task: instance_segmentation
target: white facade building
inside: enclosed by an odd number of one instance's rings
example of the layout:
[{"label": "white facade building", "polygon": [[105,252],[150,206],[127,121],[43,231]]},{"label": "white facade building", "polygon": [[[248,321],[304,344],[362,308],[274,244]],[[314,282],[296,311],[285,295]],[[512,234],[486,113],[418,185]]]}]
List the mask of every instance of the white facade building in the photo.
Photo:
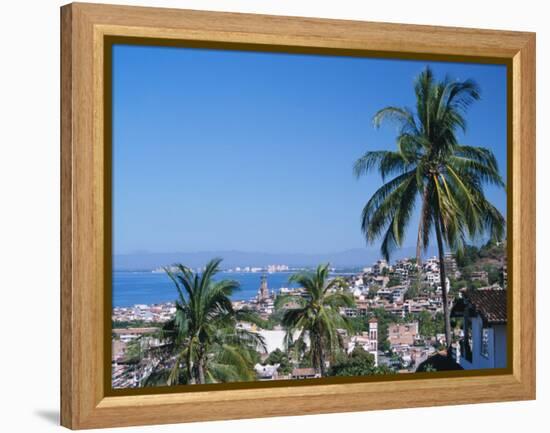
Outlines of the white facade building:
[{"label": "white facade building", "polygon": [[374,364],[377,368],[378,364],[378,324],[376,319],[370,319],[369,322],[369,332],[364,332],[360,335],[353,336],[350,340],[347,348],[347,352],[349,353],[353,352],[354,348],[358,346],[362,347],[366,351],[374,356]]}]

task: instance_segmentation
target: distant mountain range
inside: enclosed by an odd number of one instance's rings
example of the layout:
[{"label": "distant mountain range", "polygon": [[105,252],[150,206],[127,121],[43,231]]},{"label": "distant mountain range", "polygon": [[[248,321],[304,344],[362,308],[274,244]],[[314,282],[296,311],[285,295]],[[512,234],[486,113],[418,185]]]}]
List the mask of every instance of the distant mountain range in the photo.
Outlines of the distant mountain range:
[{"label": "distant mountain range", "polygon": [[[249,266],[258,267],[265,267],[271,264],[285,264],[291,267],[310,267],[329,262],[332,266],[341,268],[350,267],[362,267],[369,266],[381,257],[379,250],[374,248],[356,248],[338,252],[315,254],[248,252],[231,250],[227,251],[182,252],[168,253],[140,253],[113,255],[113,270],[152,270],[162,266],[166,266],[176,263],[181,263],[193,268],[203,266],[211,259],[215,257],[223,257],[222,268],[229,268]],[[392,260],[415,256],[415,247],[405,247],[400,249],[392,256]],[[432,256],[434,252],[428,251]]]}]

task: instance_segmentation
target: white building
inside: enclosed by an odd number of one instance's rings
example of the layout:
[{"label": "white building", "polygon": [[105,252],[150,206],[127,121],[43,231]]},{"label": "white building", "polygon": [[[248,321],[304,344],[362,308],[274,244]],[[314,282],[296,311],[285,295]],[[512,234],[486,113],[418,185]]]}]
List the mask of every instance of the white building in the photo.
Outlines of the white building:
[{"label": "white building", "polygon": [[[263,337],[265,344],[267,353],[270,353],[275,350],[278,349],[284,352],[288,351],[285,338],[286,334],[286,330],[279,329],[269,330],[261,329],[257,332]],[[309,336],[306,330],[305,332],[304,337],[304,342],[309,349],[310,343]],[[295,331],[292,337],[294,341],[299,338],[301,331]]]},{"label": "white building", "polygon": [[431,271],[427,271],[425,274],[425,278],[427,282],[430,286],[433,286],[440,283],[440,275],[438,270],[437,272]]},{"label": "white building", "polygon": [[453,306],[452,313],[453,317],[464,317],[463,332],[464,336],[460,342],[460,359],[457,360],[462,367],[467,370],[493,368],[506,368],[507,361],[507,291],[500,288],[492,288],[494,289],[475,290],[467,292]]},{"label": "white building", "polygon": [[[449,293],[450,289],[450,281],[448,277],[446,277],[446,285],[445,283],[446,288],[446,292]],[[442,292],[442,290],[441,285],[439,280],[437,285],[436,292],[436,293],[441,294]]]},{"label": "white building", "polygon": [[382,259],[376,262],[372,267],[372,271],[375,276],[379,276],[385,270],[383,269],[388,269],[389,271],[389,266],[386,260]]},{"label": "white building", "polygon": [[376,319],[370,319],[369,322],[369,332],[364,332],[360,335],[352,336],[348,344],[347,351],[349,353],[353,352],[354,348],[357,346],[363,347],[362,348],[374,356],[374,365],[378,367],[378,324]]},{"label": "white building", "polygon": [[278,377],[278,369],[281,364],[267,365],[258,364],[254,365],[254,369],[259,380],[276,380]]}]

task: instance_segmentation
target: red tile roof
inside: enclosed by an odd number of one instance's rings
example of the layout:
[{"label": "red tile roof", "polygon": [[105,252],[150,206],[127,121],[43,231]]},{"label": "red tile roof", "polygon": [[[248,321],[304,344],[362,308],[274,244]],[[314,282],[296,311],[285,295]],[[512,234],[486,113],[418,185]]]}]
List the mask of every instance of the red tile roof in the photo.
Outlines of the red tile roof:
[{"label": "red tile roof", "polygon": [[507,321],[507,291],[502,289],[485,289],[483,290],[475,290],[469,291],[464,295],[468,302],[483,319],[490,324],[505,324]]},{"label": "red tile roof", "polygon": [[316,373],[315,369],[313,368],[294,368],[292,371],[292,376],[314,376]]}]

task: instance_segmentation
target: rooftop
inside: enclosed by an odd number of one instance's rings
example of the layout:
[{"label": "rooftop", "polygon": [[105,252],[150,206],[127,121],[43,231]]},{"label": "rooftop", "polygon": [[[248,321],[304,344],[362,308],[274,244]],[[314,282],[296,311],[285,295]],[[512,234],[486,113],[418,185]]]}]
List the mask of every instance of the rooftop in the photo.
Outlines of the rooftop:
[{"label": "rooftop", "polygon": [[314,368],[294,368],[292,371],[292,376],[312,376],[316,375],[316,372]]},{"label": "rooftop", "polygon": [[507,321],[507,291],[500,288],[486,288],[482,290],[471,290],[464,293],[463,298],[458,300],[453,307],[453,315],[461,316],[465,306],[467,304],[489,324],[505,324]]}]

